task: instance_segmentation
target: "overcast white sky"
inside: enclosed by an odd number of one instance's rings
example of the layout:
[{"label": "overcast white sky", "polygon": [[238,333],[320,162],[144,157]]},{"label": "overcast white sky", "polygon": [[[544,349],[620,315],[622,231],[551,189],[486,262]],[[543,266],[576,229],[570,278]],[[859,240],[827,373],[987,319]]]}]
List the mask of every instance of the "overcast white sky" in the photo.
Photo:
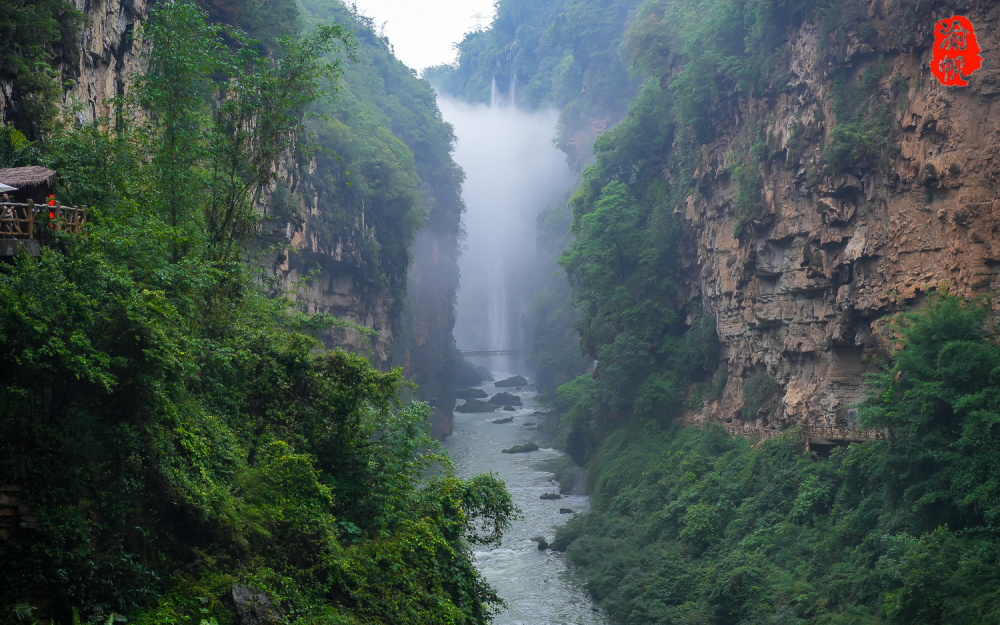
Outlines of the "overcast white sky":
[{"label": "overcast white sky", "polygon": [[[356,0],[357,6],[361,13],[374,18],[378,30],[385,23],[384,30],[394,48],[397,57],[410,67],[419,71],[426,67],[443,63],[451,63],[455,58],[455,52],[452,46],[463,38],[466,33],[475,29],[478,23],[482,28],[488,27],[492,21],[494,0]],[[345,0],[350,6],[355,0]]]}]

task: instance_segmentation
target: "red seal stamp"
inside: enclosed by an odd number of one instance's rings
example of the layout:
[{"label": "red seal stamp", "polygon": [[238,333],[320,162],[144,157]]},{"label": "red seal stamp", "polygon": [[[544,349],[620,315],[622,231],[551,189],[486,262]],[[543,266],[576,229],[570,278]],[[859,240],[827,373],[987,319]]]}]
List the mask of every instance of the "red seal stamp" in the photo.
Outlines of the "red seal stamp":
[{"label": "red seal stamp", "polygon": [[938,21],[935,26],[935,40],[930,68],[932,73],[943,85],[963,87],[968,85],[967,79],[972,73],[980,68],[982,61],[979,47],[973,26],[965,16],[957,16]]}]

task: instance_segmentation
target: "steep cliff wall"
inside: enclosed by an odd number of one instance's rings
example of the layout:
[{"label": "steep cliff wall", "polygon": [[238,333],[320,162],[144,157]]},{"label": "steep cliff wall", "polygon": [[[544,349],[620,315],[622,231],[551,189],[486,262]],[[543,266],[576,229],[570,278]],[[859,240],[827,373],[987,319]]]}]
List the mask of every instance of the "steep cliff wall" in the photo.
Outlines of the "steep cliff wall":
[{"label": "steep cliff wall", "polygon": [[123,94],[130,76],[142,69],[147,48],[135,37],[136,29],[147,14],[149,6],[145,0],[73,0],[74,5],[88,17],[80,41],[79,65],[75,71],[77,78],[72,88],[63,94],[63,103],[68,107],[77,102],[84,106],[77,117],[85,122],[110,115],[111,110],[106,101]]},{"label": "steep cliff wall", "polygon": [[[1000,285],[1000,246],[996,243],[1000,218],[1000,160],[1000,8],[992,2],[966,2],[962,12],[974,23],[984,63],[966,88],[943,87],[930,73],[934,23],[955,13],[950,3],[936,2],[918,22],[910,46],[894,45],[899,40],[898,1],[868,1],[862,29],[847,30],[844,48],[833,55],[815,23],[807,22],[789,38],[790,74],[787,89],[742,99],[716,124],[725,130],[704,148],[695,176],[698,190],[681,207],[695,232],[699,279],[691,286],[717,320],[729,377],[722,397],[700,412],[700,417],[740,421],[745,382],[754,375],[771,375],[781,388],[751,419],[764,426],[853,423],[850,407],[861,397],[864,377],[881,345],[878,318],[918,303],[927,291],[947,285],[951,292],[967,296],[995,292]],[[883,137],[848,137],[848,141],[871,141],[880,152],[861,166],[835,166],[838,124],[837,105],[846,90],[871,92],[861,106],[882,107],[886,124],[867,127]],[[758,172],[761,209],[737,237],[740,182],[734,172],[745,147],[756,139],[764,156],[748,165]],[[875,111],[859,111],[871,119]]]},{"label": "steep cliff wall", "polygon": [[454,228],[448,228],[446,222],[440,227],[431,224],[418,234],[412,249],[414,258],[408,276],[407,288],[411,302],[410,336],[406,342],[404,369],[413,375],[420,388],[421,397],[434,407],[431,423],[433,436],[440,439],[452,434],[452,413],[455,402],[452,380],[457,353],[452,332],[455,322],[455,294],[458,284],[457,232],[458,214],[454,214]]},{"label": "steep cliff wall", "polygon": [[[71,0],[71,4],[86,16],[82,31],[74,38],[79,50],[59,56],[59,61],[70,65],[61,67],[63,77],[69,78],[69,88],[63,91],[60,98],[63,111],[75,110],[78,121],[85,122],[110,115],[111,110],[106,101],[124,93],[128,78],[142,68],[144,55],[148,50],[133,36],[149,10],[146,0]],[[0,78],[0,120],[6,123],[18,121],[21,93],[14,78]]]},{"label": "steep cliff wall", "polygon": [[[375,334],[365,334],[355,329],[332,327],[319,337],[329,346],[338,346],[369,356],[375,366],[385,370],[391,366],[390,355],[393,341],[399,332],[399,316],[396,299],[388,289],[363,290],[359,285],[358,268],[350,260],[351,246],[344,243],[344,238],[331,245],[320,236],[309,217],[318,218],[318,209],[297,208],[308,217],[294,222],[267,214],[270,207],[264,206],[265,220],[259,243],[269,247],[262,266],[274,279],[274,288],[293,300],[308,314],[325,313],[373,330]],[[308,184],[299,182],[293,173],[287,175],[292,193],[308,191]],[[360,236],[369,236],[366,230]]]}]

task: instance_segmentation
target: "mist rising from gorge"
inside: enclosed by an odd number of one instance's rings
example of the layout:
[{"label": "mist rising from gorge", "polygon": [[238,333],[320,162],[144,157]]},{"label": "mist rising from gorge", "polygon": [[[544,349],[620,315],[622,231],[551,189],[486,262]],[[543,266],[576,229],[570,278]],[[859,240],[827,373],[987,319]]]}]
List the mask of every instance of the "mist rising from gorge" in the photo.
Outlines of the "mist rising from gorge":
[{"label": "mist rising from gorge", "polygon": [[530,112],[499,104],[492,106],[473,104],[439,96],[439,105],[444,119],[453,125],[458,139],[454,159],[464,169],[466,177],[462,194],[467,208],[463,221],[466,234],[459,263],[461,275],[454,335],[460,350],[520,349],[526,347],[522,321],[530,298],[535,268],[535,218],[544,207],[564,200],[578,178],[566,164],[565,155],[552,145],[558,117],[557,111]]}]

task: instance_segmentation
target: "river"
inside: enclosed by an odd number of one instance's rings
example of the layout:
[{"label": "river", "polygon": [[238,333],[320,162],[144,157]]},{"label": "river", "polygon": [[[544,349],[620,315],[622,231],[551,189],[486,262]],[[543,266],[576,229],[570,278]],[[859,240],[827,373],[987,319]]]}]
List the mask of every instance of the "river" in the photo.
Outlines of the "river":
[{"label": "river", "polygon": [[[559,493],[559,488],[552,472],[545,470],[544,465],[562,456],[562,452],[545,446],[536,429],[526,423],[540,423],[544,417],[534,415],[538,407],[535,390],[504,388],[497,389],[492,381],[479,386],[491,396],[503,390],[521,396],[523,406],[514,411],[472,414],[455,413],[453,433],[444,443],[459,476],[466,477],[480,473],[493,472],[505,481],[516,503],[522,511],[523,519],[514,522],[498,548],[475,551],[476,565],[509,606],[493,621],[498,625],[606,625],[607,621],[596,609],[577,579],[568,571],[562,554],[550,551],[540,551],[532,538],[541,535],[551,542],[556,528],[571,516],[560,512],[564,507],[580,514],[588,508],[588,497],[581,495],[570,495],[554,500],[541,500],[543,493]],[[500,450],[533,440],[543,445],[538,451],[504,455]],[[495,380],[502,380],[515,374],[502,371],[505,359],[493,359]],[[513,415],[513,423],[497,424],[492,420]]]}]

